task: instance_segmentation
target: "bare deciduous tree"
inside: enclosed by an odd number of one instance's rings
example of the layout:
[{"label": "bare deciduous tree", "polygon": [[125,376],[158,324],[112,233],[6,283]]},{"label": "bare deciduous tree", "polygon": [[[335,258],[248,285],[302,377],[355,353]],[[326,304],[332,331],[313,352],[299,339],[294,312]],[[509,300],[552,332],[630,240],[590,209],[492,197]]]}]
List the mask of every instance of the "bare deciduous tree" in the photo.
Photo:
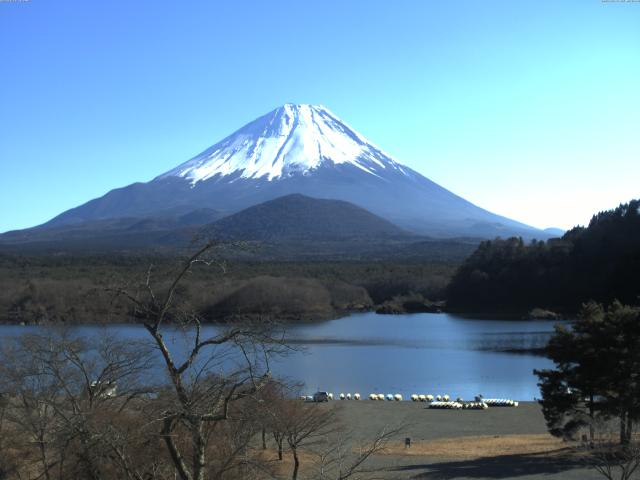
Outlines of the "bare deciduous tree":
[{"label": "bare deciduous tree", "polygon": [[595,427],[596,436],[594,441],[584,445],[586,447],[588,464],[593,468],[602,476],[608,480],[631,480],[640,470],[640,443],[633,432],[629,432],[629,442],[625,444],[621,444],[616,441],[618,433],[613,430],[613,422],[601,421]]},{"label": "bare deciduous tree", "polygon": [[[256,395],[270,379],[269,357],[279,351],[280,342],[274,340],[269,329],[265,325],[233,327],[205,334],[200,316],[179,299],[179,285],[197,265],[214,265],[225,266],[214,258],[204,258],[216,245],[210,242],[185,261],[167,288],[161,294],[154,289],[151,267],[141,289],[134,291],[123,288],[114,290],[117,295],[126,297],[132,303],[134,316],[140,319],[162,356],[170,387],[165,392],[166,402],[158,420],[161,424],[160,434],[165,443],[171,459],[181,480],[204,480],[212,468],[207,456],[213,430],[220,424],[231,420],[232,404]],[[182,351],[166,339],[168,321],[183,328],[185,343]],[[188,444],[176,440],[181,429],[188,432],[189,440]]]},{"label": "bare deciduous tree", "polygon": [[317,443],[325,436],[339,429],[336,408],[329,408],[323,405],[315,404],[306,404],[294,399],[284,399],[277,415],[278,429],[286,442],[293,457],[294,464],[291,479],[297,480],[300,466],[300,449],[304,447],[310,447]]},{"label": "bare deciduous tree", "polygon": [[592,464],[596,471],[608,480],[630,480],[640,467],[640,447],[636,443],[622,446],[613,446],[605,448],[594,454]]},{"label": "bare deciduous tree", "polygon": [[367,467],[367,462],[374,455],[384,450],[389,441],[397,437],[405,426],[383,428],[372,439],[363,443],[355,442],[346,432],[339,431],[333,434],[326,435],[314,450],[316,458],[313,467],[313,478],[320,480],[345,480],[350,479],[355,480],[362,479],[373,480],[376,470]]},{"label": "bare deciduous tree", "polygon": [[[25,438],[24,452],[30,452],[29,445],[33,445],[38,453],[33,460],[28,455],[23,462],[23,470],[30,472],[38,471],[41,478],[66,478],[74,474],[87,478],[103,478],[104,472],[119,468],[114,460],[116,440],[127,436],[127,429],[117,430],[118,419],[130,411],[132,404],[142,392],[140,377],[147,370],[150,350],[106,335],[89,339],[74,335],[67,331],[50,332],[40,335],[34,334],[17,337],[3,346],[0,368],[0,389],[7,402],[7,418],[15,438]],[[137,478],[123,470],[120,478]],[[126,426],[126,422],[121,422],[119,426]],[[137,464],[143,469],[143,462]]]}]

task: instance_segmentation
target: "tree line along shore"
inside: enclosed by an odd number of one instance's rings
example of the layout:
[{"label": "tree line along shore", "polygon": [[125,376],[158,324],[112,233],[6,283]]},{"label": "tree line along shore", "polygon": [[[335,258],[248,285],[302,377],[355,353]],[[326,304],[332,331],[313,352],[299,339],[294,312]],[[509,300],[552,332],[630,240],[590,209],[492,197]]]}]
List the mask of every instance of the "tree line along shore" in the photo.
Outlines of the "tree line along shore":
[{"label": "tree line along shore", "polygon": [[[182,285],[191,308],[196,309],[207,321],[222,322],[260,318],[296,321],[333,318],[355,311],[374,310],[380,313],[449,312],[491,315],[515,318],[574,316],[588,300],[610,305],[615,299],[630,305],[639,303],[640,287],[636,274],[640,269],[640,200],[634,200],[615,209],[595,214],[587,227],[576,227],[560,238],[526,243],[520,238],[498,239],[482,242],[469,257],[461,261],[414,259],[397,260],[249,261],[236,257],[229,258],[223,248],[208,268],[195,271]],[[77,254],[35,255],[0,253],[0,322],[36,324],[57,323],[122,323],[132,321],[126,305],[112,298],[111,290],[118,285],[140,283],[151,269],[157,278],[168,278],[181,260],[175,255],[144,255],[130,252],[99,255]]]},{"label": "tree line along shore", "polygon": [[[252,262],[231,261],[196,270],[181,286],[191,307],[199,311],[207,321],[222,322],[259,318],[299,321],[334,318],[355,311],[368,311],[407,301],[412,309],[429,309],[433,301],[444,300],[444,291],[457,265],[452,263],[340,262]],[[177,257],[85,256],[67,256],[57,257],[0,255],[0,322],[35,324],[62,323],[127,323],[135,320],[129,314],[129,306],[118,298],[114,300],[111,291],[115,287],[143,281],[150,267],[156,279],[167,278],[181,262]]]}]

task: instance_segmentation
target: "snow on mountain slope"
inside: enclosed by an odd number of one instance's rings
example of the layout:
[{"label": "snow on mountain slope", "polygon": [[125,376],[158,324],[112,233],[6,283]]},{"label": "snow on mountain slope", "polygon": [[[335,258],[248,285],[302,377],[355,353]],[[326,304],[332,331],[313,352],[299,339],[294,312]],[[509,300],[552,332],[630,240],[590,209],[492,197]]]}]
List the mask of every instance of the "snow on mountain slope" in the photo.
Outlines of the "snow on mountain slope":
[{"label": "snow on mountain slope", "polygon": [[[269,181],[298,174],[307,174],[325,163],[350,164],[371,175],[376,175],[378,170],[392,169],[405,174],[404,166],[392,159],[346,124],[326,108],[322,106],[287,104],[257,119],[195,157],[159,177],[163,178],[176,176],[188,179],[192,184],[209,179],[217,175],[230,176],[237,172],[241,178],[265,178]],[[233,175],[232,182],[238,175]]]}]

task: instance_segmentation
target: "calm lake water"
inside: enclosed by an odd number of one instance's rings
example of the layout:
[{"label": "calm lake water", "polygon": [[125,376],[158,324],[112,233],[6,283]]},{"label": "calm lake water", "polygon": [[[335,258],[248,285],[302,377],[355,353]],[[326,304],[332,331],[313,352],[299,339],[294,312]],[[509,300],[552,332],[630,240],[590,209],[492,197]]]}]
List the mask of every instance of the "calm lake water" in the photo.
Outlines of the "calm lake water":
[{"label": "calm lake water", "polygon": [[[365,397],[370,393],[400,393],[407,397],[413,393],[442,394],[468,399],[480,393],[487,397],[503,397],[529,401],[540,396],[532,370],[551,367],[552,363],[543,357],[531,354],[527,350],[543,347],[553,331],[554,321],[512,321],[463,318],[447,314],[382,315],[364,313],[324,322],[286,326],[287,337],[303,350],[273,363],[274,374],[305,382],[305,391],[327,390],[336,393],[358,392]],[[134,325],[118,325],[109,328],[130,339],[145,339],[148,334],[141,327]],[[0,325],[0,337],[6,337],[40,329],[45,327],[25,327]],[[100,335],[104,333],[103,327],[78,326],[73,328],[80,335]],[[213,331],[217,327],[206,327]]]}]

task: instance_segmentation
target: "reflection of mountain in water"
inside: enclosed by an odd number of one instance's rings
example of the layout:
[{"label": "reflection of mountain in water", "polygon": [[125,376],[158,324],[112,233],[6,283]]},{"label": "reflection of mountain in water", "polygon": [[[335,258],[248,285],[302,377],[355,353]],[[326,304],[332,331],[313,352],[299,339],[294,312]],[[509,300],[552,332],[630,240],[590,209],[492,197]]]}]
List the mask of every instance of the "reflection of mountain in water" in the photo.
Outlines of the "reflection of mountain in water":
[{"label": "reflection of mountain in water", "polygon": [[486,333],[479,343],[477,350],[484,350],[508,353],[528,353],[538,355],[543,355],[545,347],[549,340],[553,332],[545,331],[539,332],[514,332]]},{"label": "reflection of mountain in water", "polygon": [[[537,355],[541,354],[551,335],[551,332],[509,332],[503,336],[498,333],[485,334],[475,337],[460,339],[419,339],[409,338],[401,339],[397,338],[365,337],[359,338],[337,337],[294,336],[286,339],[287,343],[295,345],[327,345],[359,347],[369,347],[384,346],[400,348],[429,349],[470,350],[511,353],[528,353]],[[483,335],[490,335],[498,338],[483,338]]]},{"label": "reflection of mountain in water", "polygon": [[322,338],[300,337],[285,338],[285,343],[296,345],[337,345],[358,347],[361,346],[390,346],[404,348],[426,348],[430,347],[427,343],[419,341],[394,339],[372,338],[363,338],[359,339],[349,338],[332,338],[326,337]]}]

